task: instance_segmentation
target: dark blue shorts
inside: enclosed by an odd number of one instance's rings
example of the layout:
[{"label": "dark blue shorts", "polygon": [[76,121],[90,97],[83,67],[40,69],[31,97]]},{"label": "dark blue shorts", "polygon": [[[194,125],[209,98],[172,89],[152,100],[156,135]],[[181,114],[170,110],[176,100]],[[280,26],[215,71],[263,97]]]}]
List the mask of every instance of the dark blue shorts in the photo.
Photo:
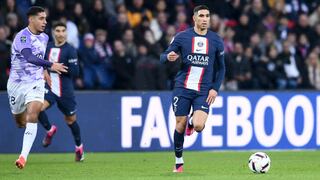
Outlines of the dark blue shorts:
[{"label": "dark blue shorts", "polygon": [[55,104],[56,101],[57,105],[57,106],[60,111],[66,116],[70,116],[74,115],[77,110],[76,108],[76,104],[75,97],[73,96],[65,96],[59,97],[49,90],[47,90],[45,96],[45,100],[49,102],[50,106],[48,107],[50,107]]},{"label": "dark blue shorts", "polygon": [[195,91],[182,88],[175,88],[173,91],[172,101],[172,105],[175,116],[186,116],[190,114],[190,110],[192,106],[193,111],[200,110],[206,112],[208,115],[209,110],[209,106],[207,102],[206,101],[208,95],[202,95],[198,93]]}]

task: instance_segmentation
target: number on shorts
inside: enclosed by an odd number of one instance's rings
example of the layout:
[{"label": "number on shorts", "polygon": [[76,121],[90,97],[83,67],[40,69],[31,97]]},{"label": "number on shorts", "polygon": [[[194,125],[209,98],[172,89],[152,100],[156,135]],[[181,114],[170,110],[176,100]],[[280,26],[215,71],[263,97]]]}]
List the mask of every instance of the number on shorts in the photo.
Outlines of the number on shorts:
[{"label": "number on shorts", "polygon": [[173,111],[176,112],[177,110],[177,103],[179,99],[176,95],[173,99],[173,104],[174,108],[173,106]]},{"label": "number on shorts", "polygon": [[16,100],[14,96],[10,96],[10,103],[11,105],[15,105],[16,104],[15,100]]}]

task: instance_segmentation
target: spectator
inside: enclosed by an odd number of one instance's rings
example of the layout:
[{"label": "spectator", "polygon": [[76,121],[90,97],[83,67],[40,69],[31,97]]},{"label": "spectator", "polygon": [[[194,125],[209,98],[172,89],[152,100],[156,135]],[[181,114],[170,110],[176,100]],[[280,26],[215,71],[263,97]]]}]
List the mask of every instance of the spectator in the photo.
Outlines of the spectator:
[{"label": "spectator", "polygon": [[148,54],[148,49],[146,45],[142,44],[138,46],[138,58],[137,58],[134,83],[137,90],[164,90],[166,87],[166,79],[165,70],[164,66],[160,63],[158,59],[153,56]]},{"label": "spectator", "polygon": [[157,17],[155,20],[155,18],[152,20],[150,24],[150,28],[155,36],[155,39],[158,41],[162,36],[163,32],[165,32],[168,26],[167,19],[167,14],[164,12],[159,12],[156,17]]},{"label": "spectator", "polygon": [[9,13],[8,15],[7,13],[6,22],[8,23],[6,23],[10,30],[10,35],[9,33],[8,39],[12,41],[15,35],[21,28],[17,14],[13,13]]},{"label": "spectator", "polygon": [[93,34],[89,33],[84,35],[84,46],[79,49],[79,59],[83,66],[83,75],[84,87],[87,89],[105,89],[109,88],[109,84],[105,70],[105,62],[99,58],[99,53],[95,50],[94,46],[94,42],[95,40]]},{"label": "spectator", "polygon": [[55,4],[54,9],[53,9],[50,11],[55,13],[51,13],[52,22],[53,21],[57,21],[61,19],[59,18],[65,17],[69,17],[68,10],[67,12],[65,0],[54,0],[56,1]]},{"label": "spectator", "polygon": [[165,0],[159,0],[156,2],[155,9],[156,7],[154,16],[160,13],[165,13],[166,15],[167,11],[167,4]]},{"label": "spectator", "polygon": [[249,16],[246,14],[242,14],[239,19],[239,25],[235,27],[235,35],[234,39],[236,42],[240,42],[245,45],[248,45],[248,43],[250,39],[251,33],[252,35],[252,30],[250,26],[249,25]]},{"label": "spectator", "polygon": [[298,15],[302,13],[308,13],[309,9],[307,5],[304,0],[285,0],[285,11],[286,13],[290,18],[292,20],[298,19]]},{"label": "spectator", "polygon": [[249,19],[249,24],[250,28],[254,29],[255,31],[260,32],[264,31],[262,24],[264,17],[265,19],[266,13],[266,6],[264,6],[262,0],[252,0],[251,7],[248,13]]},{"label": "spectator", "polygon": [[278,67],[276,62],[280,61],[278,58],[278,51],[276,47],[272,45],[266,49],[266,56],[262,56],[260,61],[258,62],[257,62],[256,66],[253,71],[254,75],[253,77],[254,77],[257,86],[256,87],[260,89],[273,89],[277,88],[279,89],[283,89],[285,88],[284,84],[286,84],[286,77],[284,71],[283,66]]},{"label": "spectator", "polygon": [[103,29],[108,30],[108,17],[105,10],[103,1],[101,0],[94,0],[92,4],[92,10],[90,10],[89,16],[89,20],[91,31],[91,32],[95,32],[97,28],[98,29]]},{"label": "spectator", "polygon": [[234,42],[233,40],[235,35],[235,31],[230,27],[226,27],[225,33],[224,36],[224,51],[227,53],[232,53],[234,49]]},{"label": "spectator", "polygon": [[302,82],[301,73],[300,75],[299,67],[301,67],[302,63],[300,59],[293,53],[290,50],[290,46],[288,41],[285,41],[283,44],[283,52],[279,55],[281,60],[283,61],[283,65],[286,76],[287,81],[286,83],[286,87],[289,89],[296,89]]},{"label": "spectator", "polygon": [[7,85],[8,76],[10,61],[10,51],[12,42],[8,40],[7,39],[7,33],[5,27],[6,26],[0,26],[0,90],[5,90]]},{"label": "spectator", "polygon": [[115,25],[113,25],[110,29],[110,34],[112,34],[112,36],[110,36],[110,41],[112,42],[117,39],[121,39],[125,31],[130,28],[130,26],[128,22],[126,14],[122,13],[119,13],[117,17],[117,21]]},{"label": "spectator", "polygon": [[299,55],[302,60],[308,59],[307,58],[307,57],[310,52],[309,53],[310,49],[310,44],[308,38],[306,34],[300,34],[297,47],[297,55]]},{"label": "spectator", "polygon": [[243,6],[241,2],[241,0],[232,0],[228,2],[227,3],[227,7],[225,9],[226,13],[225,11],[225,17],[230,20],[237,21],[237,20],[241,14],[242,10],[243,10]]},{"label": "spectator", "polygon": [[157,42],[155,38],[153,32],[150,30],[146,30],[148,31],[145,31],[144,35],[145,43],[146,43],[150,50],[150,54],[155,55],[153,56],[159,57],[162,51],[159,50],[161,50],[161,46],[160,43]]},{"label": "spectator", "polygon": [[223,36],[223,31],[225,27],[224,23],[222,21],[218,15],[216,14],[212,14],[210,18],[210,29],[213,31],[217,33],[221,36]]},{"label": "spectator", "polygon": [[300,15],[299,16],[299,20],[297,26],[295,28],[295,34],[296,32],[297,36],[300,36],[302,34],[306,34],[309,40],[311,40],[310,44],[314,44],[314,41],[313,41],[315,38],[315,33],[312,28],[311,28],[309,24],[309,20],[307,14],[302,14]]},{"label": "spectator", "polygon": [[176,22],[175,27],[176,25],[176,31],[179,32],[186,30],[188,27],[189,29],[189,25],[187,23],[187,14],[185,12],[179,11],[181,12],[178,12],[176,19],[177,19]]},{"label": "spectator", "polygon": [[123,38],[122,40],[125,47],[125,53],[130,56],[132,57],[136,57],[137,55],[137,47],[134,41],[134,34],[132,29],[126,29],[124,33]]},{"label": "spectator", "polygon": [[281,40],[285,40],[287,38],[289,30],[289,21],[285,16],[281,16],[279,19],[279,20],[275,28],[275,32],[278,39]]},{"label": "spectator", "polygon": [[88,20],[84,14],[83,13],[83,7],[81,3],[79,2],[77,2],[74,6],[72,20],[76,25],[79,32],[79,35],[83,36],[84,34],[89,32],[89,24]]},{"label": "spectator", "polygon": [[66,24],[67,28],[67,42],[75,48],[78,49],[80,44],[79,39],[79,32],[77,27],[75,23],[67,18],[66,16],[61,16],[60,19],[60,21]]},{"label": "spectator", "polygon": [[25,24],[27,19],[23,18],[23,12],[19,9],[18,8],[18,7],[15,0],[3,0],[5,5],[1,5],[0,8],[0,13],[1,11],[0,15],[1,17],[1,13],[3,16],[7,16],[10,13],[15,14],[17,16],[17,20],[19,23],[19,25],[17,26],[21,27]]},{"label": "spectator", "polygon": [[315,52],[311,52],[308,57],[307,62],[308,74],[310,82],[314,89],[320,90],[320,62],[319,55]]},{"label": "spectator", "polygon": [[113,17],[117,15],[116,11],[116,7],[120,4],[123,4],[124,2],[124,0],[104,0],[104,5],[105,5],[104,7],[106,11],[107,14],[113,16]]},{"label": "spectator", "polygon": [[144,1],[145,0],[133,0],[133,7],[129,8],[128,13],[127,11],[128,20],[130,24],[133,28],[139,26],[141,24],[142,20],[144,17],[148,19],[150,22],[152,19],[152,15],[151,11],[143,7]]},{"label": "spectator", "polygon": [[252,48],[253,54],[253,62],[252,60],[253,65],[260,61],[260,59],[262,55],[262,51],[260,47],[261,39],[258,33],[254,33],[250,38],[250,42],[249,46]]},{"label": "spectator", "polygon": [[97,29],[95,33],[96,38],[95,45],[95,49],[98,54],[100,60],[98,61],[103,62],[105,62],[102,64],[105,64],[105,72],[106,84],[103,88],[111,89],[113,85],[115,77],[114,72],[112,65],[111,59],[112,53],[113,55],[112,49],[110,45],[107,41],[107,31],[106,31],[102,29]]},{"label": "spectator", "polygon": [[263,55],[264,53],[264,55],[268,54],[267,50],[272,46],[276,48],[277,48],[277,52],[279,52],[282,50],[282,46],[281,43],[276,40],[275,35],[273,32],[274,31],[266,31],[264,34],[263,39],[260,44],[260,48]]},{"label": "spectator", "polygon": [[237,42],[236,44],[235,42],[235,51],[228,57],[227,64],[227,69],[229,69],[230,73],[228,79],[228,81],[235,82],[236,80],[236,87],[233,87],[233,89],[251,89],[252,87],[252,82],[251,65],[249,61],[245,57],[243,51],[243,47],[241,43]]},{"label": "spectator", "polygon": [[115,72],[115,77],[116,75],[115,81],[114,88],[118,90],[130,90],[134,88],[134,81],[135,69],[135,64],[134,59],[125,53],[125,47],[122,41],[118,40],[117,40],[115,41],[114,42],[114,53],[112,57],[112,61]]},{"label": "spectator", "polygon": [[319,23],[320,23],[320,4],[316,9],[309,17],[309,22],[310,26],[314,26]]},{"label": "spectator", "polygon": [[317,24],[316,24],[314,28],[315,32],[315,40],[313,46],[310,48],[313,48],[317,46],[320,46],[320,23],[319,23]]}]

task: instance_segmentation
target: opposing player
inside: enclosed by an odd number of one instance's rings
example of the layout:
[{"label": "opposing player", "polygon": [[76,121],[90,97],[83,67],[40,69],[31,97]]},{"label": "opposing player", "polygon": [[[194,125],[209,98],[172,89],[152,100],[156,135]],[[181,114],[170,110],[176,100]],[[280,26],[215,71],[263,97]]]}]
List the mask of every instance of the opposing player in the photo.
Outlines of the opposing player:
[{"label": "opposing player", "polygon": [[75,150],[75,161],[83,161],[84,157],[83,146],[81,141],[80,128],[76,120],[76,103],[74,93],[73,81],[73,77],[77,77],[79,73],[79,68],[76,50],[72,46],[66,42],[67,35],[66,30],[66,24],[59,22],[53,25],[53,32],[54,42],[51,42],[48,44],[45,58],[53,63],[58,62],[62,63],[68,67],[68,72],[66,73],[58,74],[50,71],[50,80],[52,81],[47,81],[46,85],[46,89],[44,105],[39,115],[39,121],[47,131],[47,133],[43,141],[43,146],[46,147],[50,145],[53,136],[57,130],[56,126],[50,124],[48,117],[45,110],[49,108],[56,102],[59,109],[64,115],[64,118],[72,133],[76,145]]},{"label": "opposing player", "polygon": [[[195,129],[195,131],[200,132],[204,129],[207,118],[208,117],[209,107],[215,100],[225,74],[224,51],[223,41],[217,34],[209,30],[210,14],[208,7],[203,5],[195,6],[193,13],[194,27],[180,33],[175,36],[167,50],[160,56],[160,62],[175,61],[179,58],[180,53],[182,60],[182,67],[176,76],[172,102],[173,108],[176,118],[176,126],[174,134],[174,143],[176,162],[173,172],[183,172],[183,164],[184,162],[182,157],[185,129],[186,131],[186,135],[191,135]],[[187,118],[192,105],[193,117],[191,118]]]},{"label": "opposing player", "polygon": [[37,6],[33,6],[27,11],[28,21],[28,26],[20,31],[15,37],[11,49],[11,68],[9,78],[7,85],[7,89],[11,111],[18,127],[26,127],[23,139],[23,144],[21,154],[15,163],[17,167],[21,169],[25,167],[28,155],[32,146],[37,133],[37,127],[38,115],[44,102],[44,68],[48,68],[58,73],[67,72],[67,67],[60,63],[54,63],[44,60],[45,52],[48,40],[48,36],[43,32],[46,25],[46,14],[44,9]]}]

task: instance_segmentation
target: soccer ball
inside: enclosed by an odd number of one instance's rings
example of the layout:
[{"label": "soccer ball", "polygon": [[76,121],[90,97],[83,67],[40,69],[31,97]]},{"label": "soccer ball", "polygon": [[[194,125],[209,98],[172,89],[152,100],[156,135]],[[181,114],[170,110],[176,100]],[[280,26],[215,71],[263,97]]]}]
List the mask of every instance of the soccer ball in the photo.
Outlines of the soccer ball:
[{"label": "soccer ball", "polygon": [[255,173],[265,173],[269,170],[271,165],[271,161],[269,157],[266,153],[262,152],[257,152],[253,154],[252,154],[249,159],[248,165],[250,170]]}]

